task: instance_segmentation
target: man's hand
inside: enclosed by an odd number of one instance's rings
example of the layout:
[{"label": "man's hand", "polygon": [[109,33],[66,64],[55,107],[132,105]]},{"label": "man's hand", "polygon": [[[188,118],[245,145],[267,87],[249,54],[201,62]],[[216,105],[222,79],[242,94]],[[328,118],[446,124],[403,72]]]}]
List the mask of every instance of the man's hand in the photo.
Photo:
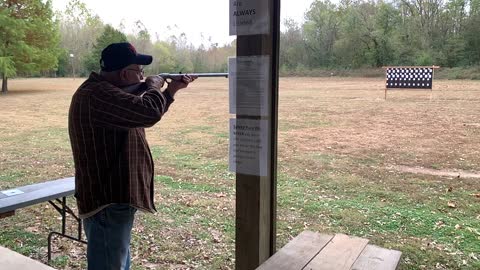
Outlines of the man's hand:
[{"label": "man's hand", "polygon": [[187,75],[183,75],[180,79],[172,79],[169,83],[168,81],[168,85],[165,91],[168,91],[171,96],[173,97],[176,93],[179,90],[187,87],[189,83],[193,82],[194,80],[198,78],[198,76]]},{"label": "man's hand", "polygon": [[147,86],[148,87],[153,87],[159,90],[162,88],[165,82],[164,78],[161,77],[157,75],[153,76],[149,76],[145,79],[145,83]]}]

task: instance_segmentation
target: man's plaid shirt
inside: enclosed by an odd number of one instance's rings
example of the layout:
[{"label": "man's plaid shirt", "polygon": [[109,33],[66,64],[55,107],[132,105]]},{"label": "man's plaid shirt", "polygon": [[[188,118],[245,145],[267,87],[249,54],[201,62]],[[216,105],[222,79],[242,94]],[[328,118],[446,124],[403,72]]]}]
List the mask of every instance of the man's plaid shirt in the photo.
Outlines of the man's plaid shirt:
[{"label": "man's plaid shirt", "polygon": [[81,216],[96,210],[103,206],[113,203],[127,203],[139,209],[151,212],[155,211],[154,200],[154,164],[146,138],[144,128],[152,126],[157,123],[168,109],[174,99],[167,93],[163,93],[152,88],[147,90],[144,95],[140,96],[129,94],[106,81],[98,74],[92,73],[88,79],[80,86],[73,96],[69,112],[69,121],[68,125],[75,166],[75,195]]}]

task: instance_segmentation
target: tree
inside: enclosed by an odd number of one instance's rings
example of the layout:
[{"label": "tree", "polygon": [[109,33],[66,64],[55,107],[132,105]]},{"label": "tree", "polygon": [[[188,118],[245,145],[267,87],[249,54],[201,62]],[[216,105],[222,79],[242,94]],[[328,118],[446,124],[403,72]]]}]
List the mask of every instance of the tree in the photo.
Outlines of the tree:
[{"label": "tree", "polygon": [[81,76],[89,75],[91,66],[86,67],[84,64],[90,62],[87,59],[91,54],[97,39],[103,33],[104,25],[99,16],[93,13],[84,3],[79,0],[70,0],[67,5],[64,11],[58,13],[57,16],[60,22],[61,46],[63,50],[61,58],[62,60],[60,70],[67,74],[73,74],[73,68]]},{"label": "tree", "polygon": [[[471,65],[476,64],[480,64],[480,8],[476,14],[471,15],[465,27],[464,37],[466,42],[466,51],[465,56],[467,59],[467,64]],[[480,3],[479,6],[480,7]]]},{"label": "tree", "polygon": [[285,27],[285,31],[281,33],[280,42],[280,58],[281,68],[284,70],[294,70],[300,67],[306,67],[307,63],[305,57],[306,53],[305,48],[305,42],[303,39],[303,35],[302,30],[298,24],[294,20],[290,19],[286,19],[283,23]]},{"label": "tree", "polygon": [[144,24],[139,20],[138,20],[134,22],[135,29],[134,27],[134,35],[130,37],[129,36],[129,41],[133,44],[138,51],[145,53],[151,53],[152,47],[151,36],[148,30]]},{"label": "tree", "polygon": [[107,24],[104,29],[102,33],[98,38],[91,52],[85,57],[84,64],[86,70],[91,71],[99,70],[99,61],[101,57],[101,53],[103,49],[112,43],[125,42],[127,41],[126,35]]},{"label": "tree", "polygon": [[175,62],[174,70],[177,72],[191,72],[193,69],[193,65],[191,57],[191,53],[193,50],[193,45],[188,43],[187,35],[183,32],[177,36],[178,35],[172,35],[170,38],[170,44],[173,49]]},{"label": "tree", "polygon": [[19,74],[33,75],[45,71],[56,68],[59,50],[58,46],[59,36],[57,24],[53,19],[53,14],[50,1],[34,0],[6,0],[0,2],[0,71],[2,74],[2,92],[5,93],[8,91],[7,79],[15,74]]},{"label": "tree", "polygon": [[334,44],[337,38],[341,20],[338,15],[338,10],[335,4],[332,3],[328,0],[320,1],[322,0],[317,0],[312,3],[311,8],[306,14],[305,18],[306,20],[303,26],[303,30],[305,34],[305,42],[309,55],[310,67],[319,67],[321,66],[326,67],[330,66],[334,63],[333,52]]},{"label": "tree", "polygon": [[158,41],[154,43],[152,52],[153,60],[152,64],[148,67],[150,72],[153,74],[156,74],[168,72],[169,73],[176,72],[175,67],[175,60],[173,54],[173,48],[165,41]]},{"label": "tree", "polygon": [[[9,16],[8,10],[4,9],[5,10],[0,10],[0,40],[4,40],[6,41],[11,39],[16,40],[23,40],[25,33],[25,25],[23,21],[15,19]],[[9,56],[7,53],[7,49],[13,51],[14,49],[21,50],[24,45],[23,43],[19,42],[17,48],[10,48],[9,43],[5,42],[0,42],[0,49],[0,72],[2,75],[2,92],[5,93],[8,91],[7,82],[7,78],[16,75],[15,63],[13,60],[13,53]]]},{"label": "tree", "polygon": [[353,3],[349,1],[342,1],[339,10],[339,14],[342,19],[339,25],[338,37],[334,45],[335,64],[343,67],[356,68],[366,65],[373,65],[376,41],[374,35],[374,14],[375,10],[370,3],[357,2]]}]

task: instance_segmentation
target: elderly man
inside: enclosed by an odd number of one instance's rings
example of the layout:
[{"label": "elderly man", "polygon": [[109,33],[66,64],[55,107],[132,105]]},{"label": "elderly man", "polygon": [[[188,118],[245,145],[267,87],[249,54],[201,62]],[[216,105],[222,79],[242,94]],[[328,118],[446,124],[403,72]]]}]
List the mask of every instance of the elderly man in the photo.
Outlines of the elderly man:
[{"label": "elderly man", "polygon": [[158,76],[149,76],[144,80],[145,91],[136,95],[123,91],[126,87],[140,83],[143,79],[143,66],[152,63],[152,56],[137,53],[134,47],[128,43],[114,43],[106,47],[101,53],[101,73],[92,72],[88,79],[80,86],[73,96],[69,112],[69,132],[75,166],[75,194],[80,216],[83,220],[88,241],[87,258],[89,270],[122,270],[130,268],[130,241],[135,212],[139,210],[147,212],[154,212],[154,165],[145,134],[144,128],[154,126],[166,112],[173,101],[177,91],[186,87],[196,78],[186,75],[180,80],[170,82],[164,91],[160,91],[164,84],[164,79]]}]

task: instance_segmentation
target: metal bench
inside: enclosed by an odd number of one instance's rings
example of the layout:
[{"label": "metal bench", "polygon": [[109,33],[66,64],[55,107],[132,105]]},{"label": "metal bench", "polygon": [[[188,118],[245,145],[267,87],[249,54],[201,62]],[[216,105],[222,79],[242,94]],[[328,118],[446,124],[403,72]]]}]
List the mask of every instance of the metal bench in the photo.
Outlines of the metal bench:
[{"label": "metal bench", "polygon": [[386,249],[373,245],[368,244],[368,239],[352,237],[342,234],[330,235],[326,235],[308,231],[304,231],[257,268],[257,270],[298,270],[302,269],[309,270],[393,270],[397,268],[401,256],[401,252],[396,250]]},{"label": "metal bench", "polygon": [[[69,178],[66,178],[55,180],[29,185],[7,190],[0,191],[0,219],[3,218],[14,215],[16,210],[33,205],[49,201],[48,202],[61,214],[62,220],[62,228],[61,232],[51,231],[48,236],[48,260],[51,261],[51,244],[52,236],[56,235],[86,244],[87,242],[82,239],[82,224],[80,218],[67,206],[66,197],[73,195],[75,188],[75,180],[73,176]],[[78,236],[71,236],[66,234],[66,229],[67,213],[75,219],[78,224]]]}]

